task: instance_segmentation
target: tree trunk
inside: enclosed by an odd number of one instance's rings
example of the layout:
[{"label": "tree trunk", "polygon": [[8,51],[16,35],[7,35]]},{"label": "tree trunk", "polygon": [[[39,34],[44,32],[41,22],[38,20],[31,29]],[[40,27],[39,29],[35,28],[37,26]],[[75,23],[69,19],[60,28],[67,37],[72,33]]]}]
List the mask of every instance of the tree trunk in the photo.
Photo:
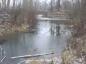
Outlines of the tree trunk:
[{"label": "tree trunk", "polygon": [[57,3],[56,10],[57,8],[59,12],[60,10],[60,6],[61,8],[60,4],[60,0],[58,0]]},{"label": "tree trunk", "polygon": [[51,4],[50,2],[51,7],[51,11],[53,11],[53,0],[51,0]]},{"label": "tree trunk", "polygon": [[11,7],[10,6],[10,0],[7,0],[7,8]]}]

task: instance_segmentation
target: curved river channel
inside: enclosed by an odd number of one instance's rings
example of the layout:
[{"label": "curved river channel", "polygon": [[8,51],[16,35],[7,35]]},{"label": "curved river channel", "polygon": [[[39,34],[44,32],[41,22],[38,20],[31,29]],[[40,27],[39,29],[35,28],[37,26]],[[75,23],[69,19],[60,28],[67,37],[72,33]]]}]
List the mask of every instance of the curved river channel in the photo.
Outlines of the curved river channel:
[{"label": "curved river channel", "polygon": [[[22,33],[17,33],[16,35],[12,35],[11,38],[10,38],[4,43],[3,43],[2,47],[5,51],[6,56],[9,57],[21,56],[28,55],[29,55],[44,54],[53,52],[57,54],[58,55],[60,55],[62,51],[66,46],[67,42],[67,40],[71,35],[70,30],[66,28],[66,25],[62,24],[60,24],[59,23],[60,28],[59,30],[60,34],[58,35],[56,35],[56,30],[55,26],[59,24],[55,24],[57,23],[51,23],[48,21],[38,21],[34,27],[35,28],[35,32],[30,33],[32,32]],[[52,26],[54,32],[52,35],[51,32],[51,28]]]}]

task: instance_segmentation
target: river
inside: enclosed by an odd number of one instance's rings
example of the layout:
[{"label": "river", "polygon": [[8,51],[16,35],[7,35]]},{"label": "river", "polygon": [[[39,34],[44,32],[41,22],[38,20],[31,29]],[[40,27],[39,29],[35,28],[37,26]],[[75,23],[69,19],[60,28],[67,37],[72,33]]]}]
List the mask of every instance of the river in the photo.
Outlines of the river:
[{"label": "river", "polygon": [[12,35],[10,39],[9,37],[7,41],[2,44],[4,45],[1,45],[2,47],[5,51],[5,55],[10,58],[10,57],[19,56],[28,55],[43,54],[54,52],[55,54],[60,55],[62,51],[66,46],[67,42],[67,40],[70,36],[71,35],[70,30],[65,27],[67,26],[63,24],[59,24],[60,28],[60,35],[56,35],[56,32],[53,33],[55,34],[51,34],[51,30],[50,30],[53,25],[54,27],[53,27],[55,31],[55,26],[55,25],[59,25],[58,24],[54,24],[53,22],[53,24],[48,21],[38,21],[36,24],[35,28],[35,32],[30,33],[32,32],[20,33],[15,34],[17,35]]}]

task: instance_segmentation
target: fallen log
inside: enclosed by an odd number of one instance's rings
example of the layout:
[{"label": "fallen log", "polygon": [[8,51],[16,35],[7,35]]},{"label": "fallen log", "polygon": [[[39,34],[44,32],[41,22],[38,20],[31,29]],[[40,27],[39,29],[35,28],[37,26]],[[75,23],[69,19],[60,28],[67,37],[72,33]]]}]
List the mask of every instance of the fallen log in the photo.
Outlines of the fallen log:
[{"label": "fallen log", "polygon": [[47,54],[41,54],[33,55],[29,55],[19,56],[11,57],[11,59],[15,59],[22,58],[30,58],[43,56],[53,54],[55,53],[49,53]]}]

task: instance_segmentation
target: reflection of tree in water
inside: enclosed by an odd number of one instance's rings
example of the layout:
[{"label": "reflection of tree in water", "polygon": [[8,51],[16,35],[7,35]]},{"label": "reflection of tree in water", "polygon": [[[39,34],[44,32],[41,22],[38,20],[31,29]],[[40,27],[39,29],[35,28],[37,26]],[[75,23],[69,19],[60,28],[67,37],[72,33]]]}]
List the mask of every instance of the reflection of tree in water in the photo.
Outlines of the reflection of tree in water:
[{"label": "reflection of tree in water", "polygon": [[54,26],[56,25],[52,24],[51,23],[50,31],[53,36],[54,34]]},{"label": "reflection of tree in water", "polygon": [[6,55],[4,49],[3,50],[2,45],[0,45],[0,64],[2,64],[6,57]]},{"label": "reflection of tree in water", "polygon": [[37,30],[36,26],[37,28],[37,22],[32,22],[30,23],[29,32],[36,32]]},{"label": "reflection of tree in water", "polygon": [[51,24],[51,26],[50,30],[52,35],[56,34],[54,35],[60,35],[60,32],[61,28],[59,24],[58,25],[56,24]]},{"label": "reflection of tree in water", "polygon": [[56,25],[56,35],[60,35],[60,25],[58,25],[60,24]]}]

